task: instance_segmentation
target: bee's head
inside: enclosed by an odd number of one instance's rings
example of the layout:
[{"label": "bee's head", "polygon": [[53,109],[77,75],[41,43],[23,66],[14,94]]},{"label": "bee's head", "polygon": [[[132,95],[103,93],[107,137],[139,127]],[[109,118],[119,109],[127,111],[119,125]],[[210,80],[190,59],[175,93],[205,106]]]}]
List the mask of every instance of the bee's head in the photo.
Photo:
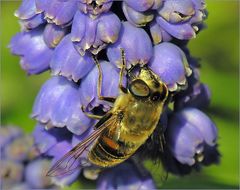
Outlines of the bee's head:
[{"label": "bee's head", "polygon": [[129,90],[132,95],[137,98],[148,99],[153,102],[163,102],[167,99],[168,93],[168,88],[153,71],[147,67],[144,67],[140,69],[138,76],[134,77],[129,84]]}]

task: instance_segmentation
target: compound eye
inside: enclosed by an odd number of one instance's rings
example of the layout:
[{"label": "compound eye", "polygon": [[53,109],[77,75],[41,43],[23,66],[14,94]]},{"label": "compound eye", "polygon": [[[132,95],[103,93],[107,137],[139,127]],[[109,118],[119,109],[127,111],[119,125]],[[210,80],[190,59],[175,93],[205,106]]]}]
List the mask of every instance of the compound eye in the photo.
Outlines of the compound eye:
[{"label": "compound eye", "polygon": [[151,99],[152,101],[156,101],[160,100],[160,93],[158,92],[156,92],[152,94]]},{"label": "compound eye", "polygon": [[140,79],[135,79],[137,80],[132,81],[129,88],[130,92],[134,95],[140,97],[145,97],[149,96],[150,92],[150,90],[148,86],[144,81]]},{"label": "compound eye", "polygon": [[151,100],[154,101],[164,101],[162,100],[166,99],[167,93],[168,95],[168,90],[164,84],[162,87],[162,91],[160,92],[154,92],[151,96]]}]

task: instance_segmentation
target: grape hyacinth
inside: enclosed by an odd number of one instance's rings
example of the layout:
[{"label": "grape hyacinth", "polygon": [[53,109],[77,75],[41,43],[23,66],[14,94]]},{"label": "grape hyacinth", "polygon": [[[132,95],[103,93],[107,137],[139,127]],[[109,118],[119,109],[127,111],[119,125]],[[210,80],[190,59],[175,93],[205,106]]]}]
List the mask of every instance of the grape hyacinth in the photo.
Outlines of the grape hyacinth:
[{"label": "grape hyacinth", "polygon": [[[52,165],[77,144],[83,141],[93,132],[96,121],[86,115],[84,111],[95,114],[104,114],[112,108],[113,104],[100,99],[97,92],[99,71],[94,59],[96,55],[102,69],[102,81],[101,96],[118,97],[119,93],[119,76],[122,63],[121,49],[124,50],[127,70],[137,66],[150,68],[166,85],[169,91],[169,96],[158,125],[152,135],[136,154],[123,163],[112,168],[100,169],[88,162],[87,150],[79,157],[88,164],[68,175],[49,177],[52,184],[62,186],[69,185],[78,180],[81,174],[90,180],[97,180],[97,189],[153,189],[157,188],[150,173],[143,167],[144,159],[157,159],[162,161],[164,169],[168,172],[177,175],[185,175],[204,166],[219,162],[218,141],[217,127],[203,111],[210,103],[210,92],[206,84],[200,83],[199,70],[199,64],[191,56],[187,47],[188,41],[196,37],[203,27],[207,14],[205,0],[141,0],[137,1],[129,0],[118,1],[108,0],[74,0],[70,1],[54,0],[23,0],[19,8],[15,13],[21,26],[21,31],[13,37],[9,45],[12,53],[20,57],[20,65],[29,75],[38,74],[49,70],[52,76],[43,85],[36,98],[31,116],[38,122],[33,132],[34,144],[42,158],[32,162],[26,168],[26,177],[27,185],[36,185],[37,189],[49,184],[45,181],[41,183],[32,178],[38,175],[36,167],[46,168],[46,158]],[[158,136],[160,125],[166,141],[163,148],[158,144],[148,146],[152,136]],[[7,144],[20,135],[16,132],[12,132],[11,138],[3,138],[1,144]],[[4,154],[11,159],[11,150],[5,147]],[[127,84],[129,79],[128,74],[123,75],[123,85]],[[22,161],[26,159],[26,155],[15,157]],[[141,151],[148,152],[141,158]],[[134,162],[135,157],[142,162]],[[32,167],[33,175],[28,174]],[[21,181],[21,175],[16,181]],[[19,170],[23,170],[21,165]]]},{"label": "grape hyacinth", "polygon": [[50,166],[51,162],[50,158],[45,158],[41,156],[39,150],[34,145],[34,141],[33,136],[29,135],[23,133],[20,128],[16,127],[8,126],[1,126],[0,131],[1,143],[0,141],[1,151],[1,162],[0,181],[1,189],[6,190],[11,189],[15,190],[36,189],[57,189],[57,187],[53,184],[52,180],[48,178],[45,174]]}]

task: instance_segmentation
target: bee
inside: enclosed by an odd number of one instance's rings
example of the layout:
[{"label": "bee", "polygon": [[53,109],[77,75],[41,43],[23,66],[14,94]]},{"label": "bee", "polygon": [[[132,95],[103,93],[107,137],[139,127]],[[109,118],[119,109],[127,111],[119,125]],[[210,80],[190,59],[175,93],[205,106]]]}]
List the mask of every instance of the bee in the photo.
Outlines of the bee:
[{"label": "bee", "polygon": [[94,59],[99,70],[99,74],[98,87],[97,91],[99,99],[106,101],[113,102],[113,106],[111,110],[107,112],[103,117],[87,113],[83,110],[89,117],[96,119],[100,119],[95,126],[95,130],[84,140],[78,144],[58,161],[54,164],[47,174],[49,176],[54,176],[73,173],[72,172],[80,166],[81,166],[80,157],[84,151],[91,147],[88,152],[88,159],[90,163],[104,168],[114,166],[123,162],[133,155],[138,150],[140,146],[144,144],[150,135],[152,134],[156,127],[160,118],[165,102],[168,96],[168,88],[152,70],[146,66],[140,67],[137,75],[133,74],[132,69],[128,72],[130,78],[126,87],[122,84],[124,72],[126,71],[126,63],[124,51],[121,48],[122,58],[122,66],[120,71],[119,84],[119,90],[120,92],[117,98],[101,96],[101,92],[102,74],[100,65],[95,57]]}]

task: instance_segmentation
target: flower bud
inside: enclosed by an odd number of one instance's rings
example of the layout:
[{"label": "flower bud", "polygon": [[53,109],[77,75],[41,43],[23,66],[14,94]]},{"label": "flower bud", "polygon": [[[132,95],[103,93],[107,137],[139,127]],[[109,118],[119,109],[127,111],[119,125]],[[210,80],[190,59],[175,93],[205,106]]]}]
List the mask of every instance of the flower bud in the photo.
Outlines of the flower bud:
[{"label": "flower bud", "polygon": [[164,1],[163,6],[159,8],[158,12],[159,16],[156,17],[156,21],[162,29],[169,33],[172,36],[178,39],[183,40],[188,40],[196,37],[196,33],[198,32],[199,28],[206,16],[204,2],[203,0],[180,0],[182,1],[174,0],[167,0],[169,1]]},{"label": "flower bud", "polygon": [[87,75],[93,67],[94,66],[94,62],[92,57],[90,53],[86,52],[84,56],[81,56],[74,47],[74,46],[71,40],[70,37],[72,36],[68,35],[64,37],[64,38],[56,48],[53,54],[52,59],[50,63],[51,70],[53,75],[60,75],[65,77],[76,82],[80,79]]},{"label": "flower bud", "polygon": [[11,51],[14,55],[18,55],[22,58],[21,59],[20,63],[22,68],[29,74],[37,74],[45,71],[49,68],[49,64],[53,51],[53,50],[48,47],[44,41],[43,36],[43,28],[37,28],[28,32],[23,32],[19,33],[13,37],[11,41],[9,46],[11,50]]},{"label": "flower bud", "polygon": [[145,26],[145,25],[153,20],[154,16],[153,12],[139,12],[135,10],[130,7],[124,2],[123,1],[122,7],[124,14],[128,21],[133,24],[139,27],[140,26]]},{"label": "flower bud", "polygon": [[55,48],[66,34],[67,34],[67,28],[63,28],[58,26],[54,24],[47,24],[44,30],[43,35],[44,42],[48,45],[49,48]]},{"label": "flower bud", "polygon": [[15,162],[8,160],[1,160],[0,165],[1,170],[0,171],[0,182],[1,188],[6,189],[12,189],[13,186],[21,182],[23,178],[23,173],[24,169],[23,164],[16,162]]},{"label": "flower bud", "polygon": [[205,145],[213,147],[216,145],[217,135],[217,129],[213,122],[202,112],[197,109],[193,108],[186,108],[172,115],[170,119],[169,124],[167,130],[167,137],[169,141],[169,146],[171,151],[174,156],[180,163],[185,164],[191,166],[197,163],[200,163],[204,161],[204,155],[206,154],[205,149]]},{"label": "flower bud", "polygon": [[124,51],[127,64],[127,68],[130,68],[132,64],[133,65],[139,64],[143,65],[147,64],[151,57],[153,53],[153,49],[152,46],[151,41],[148,35],[143,29],[139,28],[137,28],[133,26],[127,22],[123,22],[122,25],[118,41],[108,47],[107,52],[108,59],[118,67],[121,68],[122,64],[121,47]]},{"label": "flower bud", "polygon": [[168,87],[170,91],[175,91],[182,87],[185,87],[187,84],[186,76],[188,76],[191,74],[191,70],[189,66],[185,55],[181,49],[172,43],[164,42],[154,47],[154,55],[149,64],[149,66],[155,73],[159,75],[162,81],[165,82]]},{"label": "flower bud", "polygon": [[109,10],[111,7],[113,2],[112,1],[114,0],[79,0],[78,2],[78,6],[81,11],[85,14],[89,14],[91,16],[89,17],[95,18],[101,14],[102,13],[109,11]]},{"label": "flower bud", "polygon": [[5,155],[9,160],[18,161],[25,161],[30,158],[31,154],[31,152],[33,145],[34,142],[32,137],[27,135],[17,138],[10,144],[5,148]]},{"label": "flower bud", "polygon": [[33,29],[42,24],[46,22],[46,20],[44,20],[44,15],[38,12],[37,10],[35,1],[23,0],[22,3],[17,11],[15,11],[15,16],[19,18],[20,19],[20,23],[22,30],[28,31],[29,30]]},{"label": "flower bud", "polygon": [[[109,103],[105,101],[99,99],[97,92],[98,86],[98,78],[99,72],[97,66],[95,66],[87,76],[82,80],[79,90],[80,97],[82,105],[84,106],[86,110],[90,111],[94,108],[99,106],[102,105],[104,111],[108,111],[112,105],[112,104]],[[119,74],[120,70],[118,69],[110,63],[109,62],[101,61],[100,64],[102,72],[102,81],[101,96],[113,97],[117,97],[119,93],[119,87],[118,89],[119,81]],[[124,77],[123,83],[125,84],[126,82],[126,78]]]},{"label": "flower bud", "polygon": [[44,20],[45,18],[48,22],[49,23],[53,23],[57,25],[60,25],[65,26],[70,23],[73,17],[77,10],[77,3],[75,0],[69,1],[50,0],[35,0],[36,2],[36,7],[38,12],[44,14]]},{"label": "flower bud", "polygon": [[81,55],[84,55],[86,50],[88,50],[94,54],[96,54],[103,49],[110,43],[114,43],[118,38],[119,30],[120,32],[121,23],[118,17],[114,14],[110,12],[102,14],[97,18],[93,19],[82,13],[82,12],[78,11],[75,15],[73,21],[71,33],[71,39],[74,43],[76,48]]},{"label": "flower bud", "polygon": [[[146,170],[143,166],[139,166],[140,169],[141,167],[141,171],[134,165],[129,162],[125,162],[111,169],[107,169],[101,173],[97,182],[97,189],[99,190],[112,189],[136,189],[143,190],[152,189],[156,189],[156,187],[150,174]],[[144,175],[140,172],[143,172],[144,170]]]},{"label": "flower bud", "polygon": [[50,160],[46,159],[38,159],[31,162],[26,166],[25,175],[26,181],[30,186],[31,188],[36,189],[44,189],[48,188],[52,186],[51,178],[49,178],[46,174],[50,167]]},{"label": "flower bud", "polygon": [[69,81],[63,77],[53,77],[44,84],[37,97],[34,106],[32,116],[38,121],[42,123],[51,125],[57,127],[64,127],[66,126],[68,130],[79,135],[88,129],[88,127],[92,125],[92,120],[90,119],[82,112],[81,107],[80,99],[78,90],[78,86],[72,82]]}]

